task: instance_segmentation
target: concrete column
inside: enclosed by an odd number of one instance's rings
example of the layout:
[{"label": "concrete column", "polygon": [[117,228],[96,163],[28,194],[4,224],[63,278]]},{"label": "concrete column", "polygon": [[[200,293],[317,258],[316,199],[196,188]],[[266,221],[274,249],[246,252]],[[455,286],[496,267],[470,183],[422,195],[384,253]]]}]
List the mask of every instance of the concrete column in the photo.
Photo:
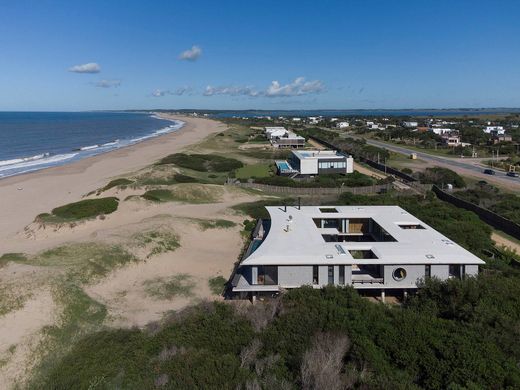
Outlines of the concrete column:
[{"label": "concrete column", "polygon": [[381,299],[384,304],[385,302],[385,291],[383,288],[381,291]]}]

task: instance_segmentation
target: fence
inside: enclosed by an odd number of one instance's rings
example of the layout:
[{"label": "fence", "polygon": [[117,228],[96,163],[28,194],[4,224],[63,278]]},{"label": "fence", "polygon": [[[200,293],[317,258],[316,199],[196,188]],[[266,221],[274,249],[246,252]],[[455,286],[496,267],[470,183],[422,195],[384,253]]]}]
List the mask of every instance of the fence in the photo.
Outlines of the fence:
[{"label": "fence", "polygon": [[473,212],[478,215],[481,220],[497,229],[498,229],[520,240],[520,226],[512,221],[501,216],[485,208],[483,208],[475,204],[456,197],[444,191],[437,186],[433,186],[432,189],[439,199],[450,203],[456,206]]},{"label": "fence", "polygon": [[345,187],[347,186],[329,188],[323,187],[291,187],[267,185],[268,184],[252,183],[230,182],[227,184],[247,188],[252,188],[271,193],[295,195],[337,195],[348,192],[359,195],[371,194],[375,194],[383,192],[389,192],[392,188],[392,184],[386,184],[358,187]]}]

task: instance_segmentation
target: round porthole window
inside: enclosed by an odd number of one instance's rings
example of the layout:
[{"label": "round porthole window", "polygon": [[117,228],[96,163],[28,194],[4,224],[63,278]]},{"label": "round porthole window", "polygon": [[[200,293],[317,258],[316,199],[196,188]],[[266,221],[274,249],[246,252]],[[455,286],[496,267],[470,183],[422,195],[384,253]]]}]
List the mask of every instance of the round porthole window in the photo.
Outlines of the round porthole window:
[{"label": "round porthole window", "polygon": [[407,274],[405,269],[403,268],[396,268],[393,272],[393,277],[396,281],[400,281],[406,278]]}]

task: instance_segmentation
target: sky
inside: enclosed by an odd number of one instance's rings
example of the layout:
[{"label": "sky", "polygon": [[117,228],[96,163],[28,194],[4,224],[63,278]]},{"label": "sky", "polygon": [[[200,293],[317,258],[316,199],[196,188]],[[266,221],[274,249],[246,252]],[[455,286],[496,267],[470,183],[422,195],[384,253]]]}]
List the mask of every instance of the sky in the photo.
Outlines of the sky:
[{"label": "sky", "polygon": [[198,1],[152,1],[112,0],[96,1],[0,0],[0,111],[75,111],[101,109],[307,109],[510,107],[520,107],[520,1],[405,0],[279,1]]}]

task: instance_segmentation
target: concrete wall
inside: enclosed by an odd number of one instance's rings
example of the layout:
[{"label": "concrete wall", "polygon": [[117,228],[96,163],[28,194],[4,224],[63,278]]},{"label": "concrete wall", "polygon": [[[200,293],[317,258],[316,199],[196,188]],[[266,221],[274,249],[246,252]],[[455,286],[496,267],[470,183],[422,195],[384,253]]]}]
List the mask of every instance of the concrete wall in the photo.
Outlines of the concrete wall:
[{"label": "concrete wall", "polygon": [[441,280],[447,280],[449,275],[449,265],[431,265],[431,278],[436,277]]},{"label": "concrete wall", "polygon": [[[384,265],[384,287],[401,288],[409,288],[416,287],[419,279],[424,279],[425,275],[425,265]],[[399,281],[394,279],[393,275],[394,269],[401,268],[405,269],[406,273],[406,277],[404,279]]]},{"label": "concrete wall", "polygon": [[318,164],[316,159],[301,159],[300,162],[300,173],[303,174],[308,174],[313,175],[318,174]]},{"label": "concrete wall", "polygon": [[347,164],[346,172],[349,173],[353,173],[354,169],[354,161],[352,157],[348,157],[346,160]]},{"label": "concrete wall", "polygon": [[479,271],[479,266],[477,265],[465,265],[465,276],[477,276]]},{"label": "concrete wall", "polygon": [[278,266],[278,282],[281,287],[297,287],[303,285],[312,285],[313,283],[312,277],[313,267],[311,266],[305,266]]}]

